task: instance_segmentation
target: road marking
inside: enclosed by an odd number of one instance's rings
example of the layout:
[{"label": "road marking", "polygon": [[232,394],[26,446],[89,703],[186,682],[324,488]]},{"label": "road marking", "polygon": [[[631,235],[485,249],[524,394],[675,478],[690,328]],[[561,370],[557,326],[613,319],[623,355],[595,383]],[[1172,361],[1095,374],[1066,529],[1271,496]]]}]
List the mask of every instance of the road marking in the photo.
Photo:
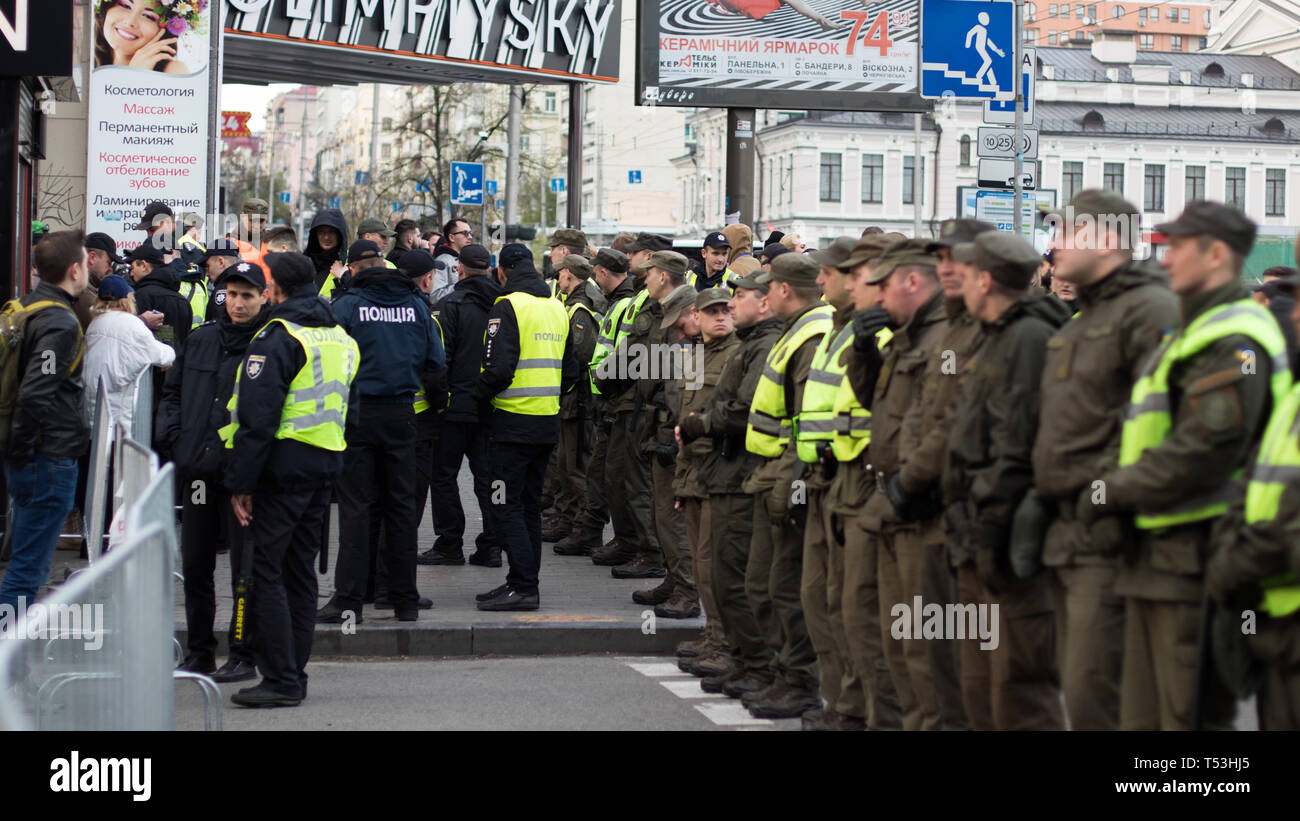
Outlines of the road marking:
[{"label": "road marking", "polygon": [[740,702],[728,700],[695,705],[695,708],[711,721],[720,726],[752,726],[773,725],[772,720],[754,718]]},{"label": "road marking", "polygon": [[697,679],[686,680],[660,680],[659,683],[680,698],[692,700],[701,699],[717,699],[726,698],[726,695],[709,693],[702,690]]},{"label": "road marking", "polygon": [[673,677],[679,677],[684,674],[675,663],[632,663],[628,662],[627,666],[648,677],[654,678]]},{"label": "road marking", "polygon": [[683,700],[704,702],[692,706],[715,725],[743,730],[761,730],[774,725],[773,720],[754,718],[740,701],[730,699],[723,694],[706,693],[700,687],[699,679],[682,673],[674,662],[622,661],[625,665],[647,677],[658,680],[659,684]]}]

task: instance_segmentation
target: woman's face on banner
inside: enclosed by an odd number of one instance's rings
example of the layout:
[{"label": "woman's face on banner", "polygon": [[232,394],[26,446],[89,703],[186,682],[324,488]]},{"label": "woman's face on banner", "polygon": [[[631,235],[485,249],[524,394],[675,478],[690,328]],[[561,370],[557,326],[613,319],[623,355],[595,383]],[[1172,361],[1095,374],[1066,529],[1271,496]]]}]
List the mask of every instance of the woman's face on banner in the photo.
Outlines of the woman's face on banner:
[{"label": "woman's face on banner", "polygon": [[103,31],[104,38],[110,47],[124,56],[130,56],[156,36],[161,29],[159,21],[161,6],[154,0],[119,0],[105,12]]}]

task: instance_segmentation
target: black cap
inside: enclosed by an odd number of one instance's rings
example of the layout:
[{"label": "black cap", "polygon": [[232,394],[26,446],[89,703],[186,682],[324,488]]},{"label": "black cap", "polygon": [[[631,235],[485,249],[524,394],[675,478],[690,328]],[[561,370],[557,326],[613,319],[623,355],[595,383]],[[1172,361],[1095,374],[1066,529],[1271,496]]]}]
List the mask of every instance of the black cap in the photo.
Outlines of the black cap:
[{"label": "black cap", "polygon": [[266,254],[264,260],[276,284],[282,289],[291,293],[302,285],[314,284],[315,278],[315,269],[311,259],[299,253],[283,252]]},{"label": "black cap", "polygon": [[174,218],[174,213],[170,207],[161,201],[155,201],[149,203],[143,211],[141,221],[134,229],[148,231],[154,227],[156,218],[163,215]]},{"label": "black cap", "polygon": [[498,257],[500,266],[508,272],[535,270],[534,258],[532,253],[525,245],[518,243],[511,243],[504,246],[499,253]]},{"label": "black cap", "polygon": [[635,239],[626,249],[630,252],[635,252],[645,250],[656,251],[667,250],[671,250],[672,246],[672,240],[665,236],[646,232],[640,232]]},{"label": "black cap", "polygon": [[1169,237],[1186,236],[1209,236],[1223,241],[1238,254],[1245,256],[1249,254],[1254,244],[1257,229],[1254,222],[1238,209],[1214,202],[1198,201],[1188,205],[1175,221],[1156,225],[1154,230]]},{"label": "black cap", "polygon": [[761,256],[762,263],[770,264],[777,257],[783,254],[791,252],[791,249],[779,243],[769,244],[762,249]]},{"label": "black cap", "polygon": [[238,257],[240,254],[238,247],[233,240],[223,239],[217,239],[208,247],[204,255],[204,261],[216,257]]},{"label": "black cap", "polygon": [[215,284],[218,289],[222,288],[229,280],[236,279],[245,281],[260,290],[265,290],[266,286],[265,276],[261,266],[253,263],[241,261],[226,268],[217,279]]},{"label": "black cap", "polygon": [[164,252],[152,242],[144,242],[131,251],[127,259],[132,262],[139,260],[144,261],[156,266],[160,266],[165,264],[165,259]]},{"label": "black cap", "polygon": [[703,244],[704,247],[717,249],[722,248],[730,249],[731,245],[725,234],[721,232],[712,232],[705,237]]},{"label": "black cap", "polygon": [[422,277],[434,269],[436,263],[434,258],[426,251],[418,249],[407,251],[401,258],[399,267],[411,277],[416,278]]},{"label": "black cap", "polygon": [[764,241],[765,246],[776,244],[779,244],[781,239],[786,235],[783,231],[777,230],[776,231],[772,231]]},{"label": "black cap", "polygon": [[929,242],[928,250],[933,251],[943,247],[951,248],[955,245],[973,241],[975,237],[984,232],[997,230],[995,226],[979,220],[969,218],[948,219],[941,223],[938,237]]},{"label": "black cap", "polygon": [[492,267],[491,255],[487,248],[480,244],[469,244],[460,250],[459,255],[460,262],[468,268],[481,269],[488,269]]},{"label": "black cap", "polygon": [[87,250],[99,250],[105,252],[111,261],[117,263],[121,263],[125,260],[117,253],[116,243],[108,234],[100,232],[95,232],[86,236],[83,245]]},{"label": "black cap", "polygon": [[628,270],[629,262],[625,253],[615,249],[607,248],[599,251],[593,261],[593,265],[598,265],[604,267],[610,272],[616,274],[625,274]]},{"label": "black cap", "polygon": [[383,255],[378,245],[371,241],[367,240],[356,240],[349,246],[347,257],[349,264],[370,259],[383,259]]}]

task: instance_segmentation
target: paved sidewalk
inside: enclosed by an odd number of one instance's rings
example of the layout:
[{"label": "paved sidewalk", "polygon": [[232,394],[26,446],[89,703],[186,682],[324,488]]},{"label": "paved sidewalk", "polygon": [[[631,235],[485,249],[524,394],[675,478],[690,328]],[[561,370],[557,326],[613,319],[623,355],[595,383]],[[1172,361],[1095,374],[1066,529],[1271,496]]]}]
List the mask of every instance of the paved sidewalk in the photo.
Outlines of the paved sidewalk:
[{"label": "paved sidewalk", "polygon": [[[345,634],[341,625],[318,625],[312,656],[413,656],[542,655],[582,653],[652,654],[671,650],[681,640],[697,638],[704,618],[685,620],[656,619],[652,608],[632,602],[631,592],[659,584],[659,580],[620,580],[612,578],[608,567],[594,566],[588,557],[559,557],[545,544],[540,576],[541,609],[535,612],[499,613],[477,611],[474,596],[504,583],[507,566],[501,568],[430,566],[417,566],[417,583],[421,594],[433,600],[433,609],[421,611],[418,623],[398,623],[392,611],[366,606],[354,633]],[[216,580],[218,594],[217,633],[223,647],[231,610],[229,556],[218,556]],[[460,476],[467,523],[465,540],[467,557],[483,522],[471,490],[468,466]],[[338,530],[336,505],[333,511],[329,572],[319,577],[321,606],[333,592]],[[175,619],[178,638],[185,644],[184,592],[176,585]],[[419,551],[432,547],[435,536],[428,510],[419,531]],[[607,526],[605,539],[612,537],[612,529]],[[71,555],[60,551],[59,560]]]}]

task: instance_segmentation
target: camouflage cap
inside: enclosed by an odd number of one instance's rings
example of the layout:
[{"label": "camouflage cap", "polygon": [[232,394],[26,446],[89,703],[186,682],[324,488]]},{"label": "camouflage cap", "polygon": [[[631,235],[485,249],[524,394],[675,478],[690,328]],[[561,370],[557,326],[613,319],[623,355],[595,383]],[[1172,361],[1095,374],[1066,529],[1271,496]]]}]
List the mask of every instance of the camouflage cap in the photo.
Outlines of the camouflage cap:
[{"label": "camouflage cap", "polygon": [[1042,262],[1042,258],[1028,241],[1013,234],[993,231],[979,234],[973,241],[955,246],[953,250],[953,260],[968,263],[980,270],[989,272],[995,281],[1010,289],[1019,291],[1029,287],[1034,273]]},{"label": "camouflage cap", "polygon": [[562,245],[584,251],[588,248],[588,240],[586,234],[581,230],[569,228],[561,228],[554,231],[550,236],[547,247],[553,248]]},{"label": "camouflage cap", "polygon": [[672,248],[672,240],[668,237],[647,232],[639,232],[635,239],[627,248],[627,253],[632,253],[643,250],[649,250],[653,251],[668,250]]},{"label": "camouflage cap", "polygon": [[672,291],[662,302],[663,317],[660,328],[665,329],[673,326],[680,318],[683,312],[693,304],[697,295],[696,289],[692,285],[683,284]]},{"label": "camouflage cap", "polygon": [[837,267],[850,258],[856,245],[855,239],[848,236],[839,236],[825,249],[814,252],[809,256],[820,265]]},{"label": "camouflage cap", "polygon": [[651,266],[672,274],[684,275],[688,266],[688,259],[681,254],[673,251],[661,250],[654,252],[644,267],[647,271]]},{"label": "camouflage cap", "polygon": [[592,263],[583,256],[576,254],[568,254],[557,267],[556,265],[557,270],[567,270],[574,276],[584,281],[590,278],[594,273]]},{"label": "camouflage cap", "polygon": [[376,218],[368,218],[361,221],[357,229],[357,236],[359,237],[364,234],[369,233],[377,233],[386,238],[390,238],[396,235],[396,232],[383,221]]},{"label": "camouflage cap", "polygon": [[724,287],[716,287],[707,289],[698,293],[695,299],[694,306],[697,310],[703,310],[711,306],[719,304],[727,304],[731,298],[731,294],[730,290]]},{"label": "camouflage cap", "polygon": [[914,264],[936,266],[938,262],[938,257],[928,251],[929,241],[913,239],[898,240],[885,249],[879,258],[870,276],[866,281],[867,284],[878,284],[884,282],[897,266]]},{"label": "camouflage cap", "polygon": [[880,257],[886,249],[897,241],[882,232],[864,236],[855,243],[849,257],[837,266],[841,271],[848,272],[857,267]]},{"label": "camouflage cap", "polygon": [[929,250],[936,250],[943,247],[950,248],[958,244],[972,241],[978,234],[990,231],[995,231],[996,227],[986,222],[969,218],[948,219],[941,223],[938,237],[930,241]]},{"label": "camouflage cap", "polygon": [[243,214],[268,216],[270,213],[270,207],[266,200],[259,198],[251,198],[244,201],[242,211]]},{"label": "camouflage cap", "polygon": [[808,254],[790,253],[778,257],[770,264],[769,277],[771,281],[784,281],[796,286],[815,286],[817,278],[820,273],[820,266]]}]

